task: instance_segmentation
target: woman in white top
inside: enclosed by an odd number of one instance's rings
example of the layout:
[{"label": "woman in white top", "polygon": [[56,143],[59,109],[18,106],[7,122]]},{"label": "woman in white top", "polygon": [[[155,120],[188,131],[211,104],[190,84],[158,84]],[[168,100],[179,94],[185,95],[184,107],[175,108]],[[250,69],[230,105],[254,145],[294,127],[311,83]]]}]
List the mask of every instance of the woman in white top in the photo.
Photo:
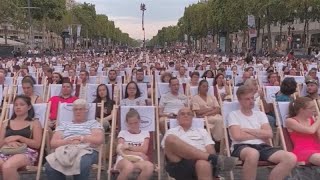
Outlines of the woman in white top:
[{"label": "woman in white top", "polygon": [[121,130],[118,136],[118,141],[117,152],[118,154],[116,163],[115,168],[119,170],[120,173],[117,179],[120,180],[127,180],[129,175],[133,172],[134,169],[138,169],[141,171],[139,177],[136,179],[150,179],[153,173],[154,167],[152,163],[148,160],[147,151],[148,153],[150,135],[149,132],[140,130],[140,125],[141,119],[139,113],[134,109],[130,109],[126,116],[126,120],[127,130]]},{"label": "woman in white top", "polygon": [[125,99],[122,99],[120,102],[120,106],[146,106],[146,101],[145,99],[141,97],[141,92],[137,84],[133,81],[132,81],[127,84],[125,92]]},{"label": "woman in white top", "polygon": [[230,91],[227,84],[225,80],[225,76],[222,74],[220,73],[215,76],[213,84],[214,88],[214,94],[217,100],[218,98],[219,100],[219,94],[221,98],[221,101],[224,101],[226,96],[230,95]]}]

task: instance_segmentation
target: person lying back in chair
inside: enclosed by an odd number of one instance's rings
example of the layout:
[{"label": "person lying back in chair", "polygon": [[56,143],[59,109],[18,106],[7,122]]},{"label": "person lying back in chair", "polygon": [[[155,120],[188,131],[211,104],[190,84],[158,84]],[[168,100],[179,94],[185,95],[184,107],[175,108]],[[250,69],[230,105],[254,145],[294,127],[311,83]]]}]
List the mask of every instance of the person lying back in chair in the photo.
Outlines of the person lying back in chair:
[{"label": "person lying back in chair", "polygon": [[42,130],[40,122],[34,118],[35,114],[34,108],[32,106],[30,97],[23,95],[17,95],[13,102],[13,113],[10,119],[8,120],[7,125],[3,124],[1,128],[0,135],[0,165],[2,173],[2,179],[9,180],[16,180],[20,179],[18,169],[30,165],[35,165],[38,159],[38,150],[41,145],[42,134]]},{"label": "person lying back in chair", "polygon": [[47,161],[45,165],[45,169],[47,176],[48,180],[62,180],[66,179],[66,175],[73,175],[75,180],[89,179],[90,171],[92,165],[98,163],[98,154],[97,149],[104,141],[104,131],[102,127],[99,122],[93,119],[88,119],[88,105],[86,101],[87,100],[79,99],[73,102],[73,120],[68,122],[61,122],[56,129],[51,140],[51,148],[55,149],[55,152],[51,154],[46,157]]},{"label": "person lying back in chair", "polygon": [[255,180],[259,160],[272,162],[276,165],[271,172],[269,176],[269,180],[280,180],[285,178],[295,166],[297,157],[293,154],[273,147],[266,143],[267,140],[272,138],[272,130],[268,121],[266,114],[260,111],[253,110],[255,104],[253,91],[251,87],[243,85],[237,91],[237,95],[240,106],[240,110],[234,111],[229,114],[228,121],[229,132],[232,142],[232,156],[237,157],[244,161],[243,170],[243,179],[248,180]]},{"label": "person lying back in chair", "polygon": [[179,126],[169,129],[164,136],[161,145],[164,149],[167,162],[166,169],[170,176],[177,180],[194,179],[213,179],[213,173],[217,173],[217,171],[228,171],[232,170],[236,163],[237,159],[238,158],[221,156],[215,154],[214,146],[214,142],[211,137],[209,133],[203,128],[195,128],[191,127],[193,115],[192,111],[188,108],[183,108],[179,110],[177,118]]},{"label": "person lying back in chair", "polygon": [[139,169],[140,173],[138,179],[150,179],[153,174],[154,166],[149,160],[147,155],[150,139],[150,135],[148,131],[144,131],[140,129],[140,124],[141,120],[140,115],[137,110],[131,108],[126,115],[126,120],[127,130],[121,130],[118,136],[118,141],[117,152],[118,154],[115,167],[117,169],[121,172],[120,173],[117,179],[120,180],[127,180],[129,176],[135,169]]}]

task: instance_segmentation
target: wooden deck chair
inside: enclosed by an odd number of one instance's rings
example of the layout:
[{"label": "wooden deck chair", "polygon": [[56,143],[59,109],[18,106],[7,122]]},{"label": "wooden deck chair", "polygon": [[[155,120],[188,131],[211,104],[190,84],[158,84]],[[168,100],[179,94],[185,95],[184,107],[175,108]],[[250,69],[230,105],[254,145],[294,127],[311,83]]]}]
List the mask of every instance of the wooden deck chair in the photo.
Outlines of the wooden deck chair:
[{"label": "wooden deck chair", "polygon": [[299,83],[298,89],[299,87],[298,93],[299,91],[299,96],[302,97],[307,95],[307,85],[304,83],[300,84]]},{"label": "wooden deck chair", "polygon": [[[59,103],[58,110],[56,126],[58,126],[61,122],[65,122],[72,121],[73,119],[73,112],[72,107],[73,109],[73,104],[71,103]],[[100,180],[101,178],[101,170],[104,169],[105,169],[105,163],[104,161],[102,165],[102,161],[104,145],[100,145],[98,153],[99,153],[98,164],[93,164],[92,167],[93,170],[97,170],[97,180]],[[88,113],[88,119],[96,119],[96,108],[104,108],[104,102],[102,102],[97,104],[95,103],[88,103],[89,108]],[[101,112],[100,117],[101,120],[103,116],[103,111],[99,111]],[[103,127],[102,121],[100,121],[101,126]]]},{"label": "wooden deck chair", "polygon": [[268,83],[268,76],[266,75],[259,75],[258,73],[257,80],[258,78],[258,83],[261,87],[265,85],[264,84]]},{"label": "wooden deck chair", "polygon": [[[209,134],[211,134],[208,124],[207,118],[193,118],[192,121],[192,127],[201,128],[202,128],[206,129]],[[166,119],[166,123],[167,121],[168,126],[166,126],[166,130],[173,128],[178,126],[178,122],[177,119]]]},{"label": "wooden deck chair", "polygon": [[240,86],[233,86],[233,90],[231,91],[230,91],[232,95],[232,101],[237,101],[238,100],[237,97],[236,93],[239,87]]},{"label": "wooden deck chair", "polygon": [[[279,136],[280,138],[280,142],[283,149],[284,150],[290,152],[292,152],[293,148],[293,144],[290,137],[289,133],[286,127],[285,122],[288,116],[289,112],[289,106],[290,102],[278,102],[274,101],[274,106],[276,117],[277,123],[279,124],[278,129]],[[309,166],[312,164],[309,164],[303,161],[301,161],[297,163],[298,166],[302,166],[306,165]],[[315,103],[317,102],[315,101],[314,101]]]},{"label": "wooden deck chair", "polygon": [[[137,83],[139,89],[141,93],[141,97],[146,100],[148,99],[148,88],[147,83]],[[122,99],[120,100],[124,99],[125,95],[125,91],[127,86],[127,84],[122,84],[121,93],[120,99]]]},{"label": "wooden deck chair", "polygon": [[209,86],[213,86],[214,78],[207,78],[204,80],[207,80]]},{"label": "wooden deck chair", "polygon": [[[150,83],[152,82],[153,78],[153,76],[151,75],[145,75],[144,78],[143,82]],[[131,80],[136,82],[136,77],[135,76],[131,76]]]},{"label": "wooden deck chair", "polygon": [[[191,127],[196,128],[201,128],[206,129],[206,130],[211,136],[210,128],[209,130],[208,122],[206,118],[194,118],[192,119],[192,123]],[[166,121],[168,125],[169,126],[165,126],[165,130],[167,131],[167,130],[178,126],[179,125],[177,119],[166,119]],[[170,176],[168,173],[166,173],[168,177],[168,179],[175,179],[171,177]],[[166,160],[163,161],[166,163]]]},{"label": "wooden deck chair", "polygon": [[17,88],[17,86],[15,85],[11,85],[10,87],[9,85],[7,92],[6,99],[8,102],[8,104],[11,104],[13,101],[16,94]]},{"label": "wooden deck chair", "polygon": [[99,82],[99,76],[89,76],[88,83],[93,84],[98,84]]},{"label": "wooden deck chair", "polygon": [[268,103],[273,103],[273,101],[274,101],[276,97],[275,96],[276,93],[280,91],[280,86],[264,86],[263,88],[267,104]]},{"label": "wooden deck chair", "polygon": [[[117,139],[116,135],[117,133],[116,126],[118,126],[120,130],[126,130],[125,117],[130,108],[134,108],[135,109],[139,112],[141,119],[140,129],[145,131],[149,131],[151,133],[150,135],[150,141],[148,151],[148,155],[149,159],[154,159],[153,156],[153,152],[154,148],[152,147],[157,147],[156,151],[157,155],[156,160],[150,162],[154,162],[156,165],[155,171],[157,171],[158,175],[158,179],[160,180],[161,175],[160,156],[160,146],[159,131],[159,127],[156,120],[157,116],[157,108],[154,106],[121,106],[120,109],[118,107],[120,115],[120,121],[112,121],[111,137],[110,148],[108,171],[108,179],[111,180],[111,176],[116,175],[120,172],[119,171],[115,169],[114,169],[112,160],[114,152],[112,151],[116,148],[113,147],[115,143],[113,141]],[[116,116],[116,111],[114,111],[114,116]],[[155,133],[155,136],[152,134],[153,133]]]},{"label": "wooden deck chair", "polygon": [[[239,110],[240,108],[239,102],[223,102],[222,109],[222,114],[224,122],[224,136],[225,144],[227,152],[227,156],[230,157],[231,157],[231,153],[230,149],[231,143],[231,139],[229,135],[228,128],[228,114],[233,111]],[[267,161],[259,161],[258,163],[258,167],[273,167],[274,165],[274,164]],[[240,161],[237,166],[240,167],[243,165],[243,161],[240,160]],[[231,179],[234,179],[233,174],[233,172],[230,172]],[[256,110],[259,110],[259,107],[257,105],[253,108]],[[269,139],[268,143],[272,145],[272,141],[273,140]]]},{"label": "wooden deck chair", "polygon": [[[163,95],[169,92],[170,92],[170,90],[169,83],[156,83],[156,104],[158,104],[159,100],[161,97]],[[185,94],[184,91],[183,85],[181,84],[180,83],[179,92]]]},{"label": "wooden deck chair", "polygon": [[194,70],[195,72],[199,72],[199,77],[202,77],[205,71],[206,70]]},{"label": "wooden deck chair", "polygon": [[295,79],[295,81],[299,84],[303,84],[305,81],[305,77],[303,76],[295,76],[285,75],[284,78],[291,77]]},{"label": "wooden deck chair", "polygon": [[[44,152],[47,140],[47,134],[48,122],[50,111],[51,103],[49,102],[50,103],[46,103],[34,104],[33,106],[35,113],[35,118],[39,120],[43,129],[43,136],[41,142],[41,146],[40,146],[38,159],[35,166],[27,166],[26,167],[19,170],[19,173],[32,173],[36,172],[36,180],[40,180],[40,176],[42,171],[43,160],[44,156]],[[7,109],[6,114],[6,119],[8,119],[12,116],[13,112],[13,104],[7,104],[6,109]],[[4,121],[0,124],[7,124],[8,122],[9,121]]]},{"label": "wooden deck chair", "polygon": [[[44,99],[45,91],[45,86],[41,84],[35,84],[33,87],[34,90],[34,94],[42,98],[43,99]],[[17,90],[17,91],[16,95],[20,95],[24,93],[23,92],[22,85],[18,85]]]},{"label": "wooden deck chair", "polygon": [[5,77],[5,79],[4,84],[9,85],[13,85],[14,83],[14,78],[12,77]]},{"label": "wooden deck chair", "polygon": [[1,108],[3,104],[2,105],[4,98],[5,100],[4,96],[5,96],[4,92],[5,94],[3,86],[5,85],[0,85],[0,104]]},{"label": "wooden deck chair", "polygon": [[242,76],[238,75],[239,76],[235,76],[234,79],[234,85],[236,85],[242,82],[243,80],[242,81]]},{"label": "wooden deck chair", "polygon": [[15,84],[20,85],[22,84],[22,81],[23,77],[21,76],[19,76],[15,78]]},{"label": "wooden deck chair", "polygon": [[[190,92],[186,94],[188,95],[190,99],[194,96],[198,94],[198,86],[186,86],[189,87],[189,91],[187,90],[188,91],[186,92]],[[209,86],[208,92],[207,94],[213,97],[214,97],[214,88],[211,84],[211,86]]]},{"label": "wooden deck chair", "polygon": [[[55,96],[59,96],[61,92],[62,86],[62,84],[50,84],[49,86],[46,100],[48,101],[51,97]],[[75,83],[74,85],[73,83],[73,90],[72,95],[75,95],[76,87]]]}]

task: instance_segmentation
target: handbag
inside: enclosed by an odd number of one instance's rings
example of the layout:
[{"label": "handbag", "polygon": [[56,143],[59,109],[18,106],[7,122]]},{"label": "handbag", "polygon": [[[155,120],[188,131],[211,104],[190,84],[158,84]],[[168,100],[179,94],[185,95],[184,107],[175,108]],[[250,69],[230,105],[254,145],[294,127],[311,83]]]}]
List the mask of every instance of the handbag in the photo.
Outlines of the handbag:
[{"label": "handbag", "polygon": [[12,155],[25,153],[27,150],[27,145],[24,143],[23,142],[20,146],[16,147],[12,147],[7,145],[3,145],[0,150],[1,153],[5,155]]}]

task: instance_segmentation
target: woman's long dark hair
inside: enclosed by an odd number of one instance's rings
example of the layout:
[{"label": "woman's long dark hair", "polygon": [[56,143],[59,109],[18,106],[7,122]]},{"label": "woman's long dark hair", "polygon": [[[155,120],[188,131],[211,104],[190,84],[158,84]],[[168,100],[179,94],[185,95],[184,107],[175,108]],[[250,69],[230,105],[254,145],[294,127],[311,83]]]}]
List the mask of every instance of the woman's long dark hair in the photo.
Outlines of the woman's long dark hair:
[{"label": "woman's long dark hair", "polygon": [[207,76],[208,72],[211,72],[212,74],[213,79],[214,78],[214,74],[212,70],[206,70],[202,76],[202,78],[209,78]]},{"label": "woman's long dark hair", "polygon": [[[19,99],[23,100],[28,106],[32,106],[31,107],[28,111],[28,117],[24,120],[31,121],[32,121],[35,115],[35,112],[31,102],[31,98],[27,96],[23,95],[20,95],[16,96],[13,102],[14,105],[15,103],[18,99]],[[11,120],[15,119],[17,116],[13,108],[13,113],[10,119]]]},{"label": "woman's long dark hair", "polygon": [[217,84],[217,79],[221,76],[225,77],[224,74],[220,73],[219,73],[214,77],[213,86],[216,86]]},{"label": "woman's long dark hair", "polygon": [[200,93],[200,86],[205,83],[207,83],[209,85],[207,80],[204,79],[200,81],[198,87],[198,93]]},{"label": "woman's long dark hair", "polygon": [[132,81],[128,83],[125,90],[125,98],[128,98],[128,87],[130,84],[134,84],[136,87],[137,92],[136,93],[135,98],[139,98],[141,96],[141,92],[136,82]]},{"label": "woman's long dark hair", "polygon": [[99,88],[103,86],[104,88],[105,86],[106,90],[107,94],[106,97],[107,101],[106,99],[107,102],[111,101],[110,97],[109,96],[109,91],[106,84],[101,84],[97,87],[96,94],[96,99],[94,101],[95,103],[100,102],[102,101],[102,97],[99,96]]}]

